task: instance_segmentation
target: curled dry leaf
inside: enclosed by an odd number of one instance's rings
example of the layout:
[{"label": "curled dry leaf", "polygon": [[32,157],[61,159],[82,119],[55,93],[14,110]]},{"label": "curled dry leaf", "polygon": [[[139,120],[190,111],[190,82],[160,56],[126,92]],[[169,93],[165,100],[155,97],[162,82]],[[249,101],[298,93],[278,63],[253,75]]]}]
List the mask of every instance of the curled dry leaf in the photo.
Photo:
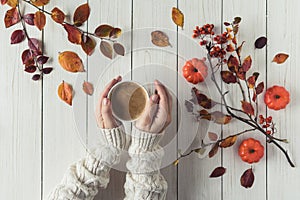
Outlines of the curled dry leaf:
[{"label": "curled dry leaf", "polygon": [[157,46],[162,47],[171,46],[171,44],[169,42],[169,37],[163,32],[158,30],[151,33],[152,40],[152,43]]},{"label": "curled dry leaf", "polygon": [[242,174],[242,175],[240,179],[240,182],[243,187],[247,188],[251,188],[254,182],[255,178],[252,168],[248,169]]},{"label": "curled dry leaf", "polygon": [[85,53],[90,56],[91,55],[92,55],[96,46],[96,43],[94,39],[87,35],[83,35],[82,38],[81,46]]},{"label": "curled dry leaf", "polygon": [[18,9],[14,7],[15,8],[12,8],[6,12],[4,20],[5,24],[5,27],[8,28],[16,24],[20,21],[19,12],[18,14]]},{"label": "curled dry leaf", "polygon": [[122,30],[119,28],[112,28],[114,29],[110,32],[109,37],[113,39],[120,37],[121,33],[122,35]]},{"label": "curled dry leaf", "polygon": [[75,27],[75,26],[67,24],[63,24],[64,27],[68,34],[68,40],[72,43],[77,44],[81,44],[82,38],[82,32]]},{"label": "curled dry leaf", "polygon": [[34,16],[34,24],[40,31],[43,30],[44,26],[45,28],[46,21],[46,17],[44,13],[40,11],[37,11]]},{"label": "curled dry leaf", "polygon": [[23,18],[26,24],[27,23],[29,25],[33,26],[34,24],[34,18],[35,14],[31,13],[27,14],[26,13],[23,17]]},{"label": "curled dry leaf", "polygon": [[90,8],[88,4],[88,3],[81,5],[78,7],[76,9],[74,13],[73,19],[74,25],[78,27],[79,26],[80,26],[89,18],[90,12]]},{"label": "curled dry leaf", "polygon": [[108,57],[108,58],[112,59],[113,55],[113,49],[110,43],[106,41],[101,41],[100,46],[100,50],[104,56]]},{"label": "curled dry leaf", "polygon": [[125,49],[123,45],[119,43],[114,43],[113,46],[113,48],[116,53],[117,54],[123,56],[125,55]]},{"label": "curled dry leaf", "polygon": [[209,157],[210,158],[211,158],[217,154],[219,148],[219,144],[218,143],[214,144],[214,145],[210,151],[208,155]]},{"label": "curled dry leaf", "polygon": [[66,70],[70,72],[84,72],[83,64],[81,59],[80,58],[76,53],[70,51],[66,51],[59,54],[58,60],[61,66]]},{"label": "curled dry leaf", "polygon": [[12,33],[11,38],[11,44],[16,44],[21,42],[24,41],[25,37],[25,33],[24,30],[16,30]]},{"label": "curled dry leaf", "polygon": [[83,90],[86,94],[91,95],[92,95],[94,91],[94,87],[93,86],[90,82],[84,81],[83,86]]},{"label": "curled dry leaf", "polygon": [[241,101],[242,105],[242,110],[246,113],[250,115],[254,115],[254,109],[252,105],[251,104],[251,103],[245,101]]},{"label": "curled dry leaf", "polygon": [[108,37],[113,29],[114,29],[112,26],[105,24],[98,26],[95,31],[95,35],[101,38],[104,37]]},{"label": "curled dry leaf", "polygon": [[30,0],[33,5],[41,7],[39,6],[43,6],[49,3],[50,0]]},{"label": "curled dry leaf", "polygon": [[184,25],[184,15],[178,8],[174,7],[172,9],[172,19],[173,21],[176,25],[181,27],[182,29]]},{"label": "curled dry leaf", "polygon": [[51,16],[52,20],[56,22],[57,23],[61,24],[63,23],[65,19],[65,15],[64,12],[59,9],[60,8],[54,7],[56,8],[53,8],[51,12]]},{"label": "curled dry leaf", "polygon": [[225,174],[226,170],[226,168],[222,167],[218,167],[214,169],[210,176],[210,178],[214,178],[219,177]]},{"label": "curled dry leaf", "polygon": [[58,89],[58,95],[60,98],[62,100],[71,106],[72,106],[72,100],[73,94],[73,90],[71,85],[63,81],[59,86]]},{"label": "curled dry leaf", "polygon": [[242,48],[245,42],[244,40],[241,45],[237,48],[237,52],[238,56],[242,56],[241,55]]},{"label": "curled dry leaf", "polygon": [[259,37],[255,42],[255,47],[259,49],[263,48],[267,43],[267,38],[263,36],[261,37]]},{"label": "curled dry leaf", "polygon": [[223,148],[226,148],[231,146],[234,145],[237,140],[237,136],[230,136],[226,138],[225,138],[220,144],[219,146]]},{"label": "curled dry leaf", "polygon": [[278,64],[282,64],[283,63],[288,59],[289,55],[284,53],[279,53],[277,54],[276,54],[272,61],[272,62],[276,62]]}]

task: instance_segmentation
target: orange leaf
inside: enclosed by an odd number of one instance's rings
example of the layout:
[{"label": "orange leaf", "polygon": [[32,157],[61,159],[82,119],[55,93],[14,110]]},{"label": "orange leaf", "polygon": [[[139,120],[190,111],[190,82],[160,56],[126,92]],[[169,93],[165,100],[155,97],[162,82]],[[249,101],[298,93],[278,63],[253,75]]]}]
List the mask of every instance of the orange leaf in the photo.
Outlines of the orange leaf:
[{"label": "orange leaf", "polygon": [[121,35],[122,31],[120,28],[115,28],[110,32],[109,37],[114,39],[119,37]]},{"label": "orange leaf", "polygon": [[77,27],[82,25],[89,17],[90,13],[90,8],[88,4],[88,3],[81,5],[78,7],[77,8],[74,13],[73,21],[75,26],[77,26]]},{"label": "orange leaf", "polygon": [[219,146],[223,148],[226,148],[231,146],[234,145],[237,139],[237,136],[230,136],[228,137],[221,142]]},{"label": "orange leaf", "polygon": [[50,0],[30,0],[33,5],[38,6],[38,7],[43,6],[49,3]]},{"label": "orange leaf", "polygon": [[39,11],[38,10],[35,14],[34,19],[34,25],[40,30],[42,30],[44,27],[46,23],[46,17],[44,13]]},{"label": "orange leaf", "polygon": [[184,16],[183,14],[178,8],[174,7],[172,9],[172,19],[174,23],[178,26],[182,27],[183,29],[184,21]]},{"label": "orange leaf", "polygon": [[278,64],[282,64],[283,63],[288,59],[289,55],[284,53],[278,53],[278,54],[274,56],[276,57],[274,57],[272,62],[276,62]]},{"label": "orange leaf", "polygon": [[90,82],[84,81],[83,86],[83,90],[86,94],[91,95],[93,94],[94,90],[93,86]]},{"label": "orange leaf", "polygon": [[73,91],[72,86],[67,83],[63,81],[59,86],[58,89],[58,95],[60,98],[62,100],[71,106],[72,106],[72,95]]},{"label": "orange leaf", "polygon": [[228,69],[232,72],[237,72],[239,67],[239,63],[238,59],[234,56],[230,55],[230,56],[227,63]]},{"label": "orange leaf", "polygon": [[103,25],[101,25],[97,27],[95,31],[95,35],[99,37],[107,37],[111,34],[110,33],[114,28],[112,26],[105,24]]},{"label": "orange leaf", "polygon": [[65,19],[65,15],[64,12],[62,12],[59,8],[55,7],[56,8],[52,9],[51,14],[51,18],[56,22],[60,24],[61,24],[63,23]]},{"label": "orange leaf", "polygon": [[[6,1],[7,5],[8,5],[13,8],[15,8],[17,6],[18,2],[18,0],[8,0]],[[4,2],[5,2],[5,1],[4,0]],[[4,3],[3,2],[3,4],[4,4]]]},{"label": "orange leaf", "polygon": [[5,27],[7,28],[12,26],[18,23],[20,20],[19,14],[17,8],[12,8],[6,12],[4,22],[5,20]]},{"label": "orange leaf", "polygon": [[242,105],[242,107],[243,111],[247,113],[247,114],[254,115],[254,109],[252,105],[251,104],[251,103],[245,101],[241,101]]},{"label": "orange leaf", "polygon": [[90,56],[93,53],[96,46],[96,43],[93,38],[90,37],[86,35],[83,35],[81,45],[82,49],[84,50],[86,54]]},{"label": "orange leaf", "polygon": [[82,32],[75,27],[75,26],[67,24],[63,24],[64,27],[68,34],[68,40],[72,43],[77,44],[81,44],[82,38]]},{"label": "orange leaf", "polygon": [[212,148],[210,151],[208,156],[210,157],[208,158],[211,158],[217,154],[219,148],[219,144],[217,142]]},{"label": "orange leaf", "polygon": [[84,70],[82,61],[79,56],[75,53],[70,51],[66,51],[61,53],[60,52],[58,59],[61,66],[66,70],[70,72],[83,72],[86,70]]},{"label": "orange leaf", "polygon": [[251,56],[249,56],[245,58],[242,65],[243,71],[246,72],[251,68],[252,62]]}]

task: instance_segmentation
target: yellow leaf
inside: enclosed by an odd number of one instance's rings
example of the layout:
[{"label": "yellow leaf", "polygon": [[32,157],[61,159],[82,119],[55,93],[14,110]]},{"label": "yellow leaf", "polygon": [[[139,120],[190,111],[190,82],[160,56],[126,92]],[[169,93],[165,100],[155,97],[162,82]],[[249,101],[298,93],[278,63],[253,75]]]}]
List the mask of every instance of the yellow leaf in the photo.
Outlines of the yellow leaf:
[{"label": "yellow leaf", "polygon": [[183,28],[184,22],[184,16],[183,14],[178,8],[174,7],[172,9],[172,19],[176,25],[177,25]]},{"label": "yellow leaf", "polygon": [[67,83],[63,81],[59,86],[58,89],[58,95],[60,98],[62,100],[71,106],[72,106],[72,95],[73,91],[72,86]]},{"label": "yellow leaf", "polygon": [[82,61],[79,56],[75,53],[70,51],[66,51],[61,53],[60,52],[58,59],[61,66],[66,70],[70,72],[83,72],[86,70],[84,70]]},{"label": "yellow leaf", "polygon": [[7,5],[8,5],[13,8],[15,8],[17,6],[18,2],[18,0],[7,0]]},{"label": "yellow leaf", "polygon": [[35,25],[40,31],[43,30],[44,26],[45,28],[46,21],[46,17],[44,13],[39,11],[38,10],[35,14],[34,19],[34,23]]}]

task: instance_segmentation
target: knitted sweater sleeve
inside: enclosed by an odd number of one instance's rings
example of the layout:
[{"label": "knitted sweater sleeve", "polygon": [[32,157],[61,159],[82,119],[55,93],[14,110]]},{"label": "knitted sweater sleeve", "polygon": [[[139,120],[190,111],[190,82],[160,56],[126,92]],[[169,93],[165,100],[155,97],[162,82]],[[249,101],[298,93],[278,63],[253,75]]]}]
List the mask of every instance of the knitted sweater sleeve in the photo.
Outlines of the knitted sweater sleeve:
[{"label": "knitted sweater sleeve", "polygon": [[104,142],[105,144],[94,149],[89,153],[87,157],[70,166],[70,167],[65,174],[62,181],[49,195],[48,200],[92,200],[97,195],[99,187],[106,188],[109,181],[109,172],[111,167],[119,162],[121,150],[125,148],[125,141],[126,137],[123,125],[118,127],[113,129],[102,129],[101,133],[102,133],[106,141]]},{"label": "knitted sweater sleeve", "polygon": [[161,163],[161,160],[164,154],[163,149],[157,144],[163,135],[163,133],[157,134],[149,133],[141,131],[133,127],[131,138],[131,145],[129,148],[129,154],[131,158],[127,163],[127,167],[129,171],[126,176],[126,181],[124,186],[126,195],[125,200],[164,200],[166,197],[167,187],[167,183],[166,181],[159,171]]}]

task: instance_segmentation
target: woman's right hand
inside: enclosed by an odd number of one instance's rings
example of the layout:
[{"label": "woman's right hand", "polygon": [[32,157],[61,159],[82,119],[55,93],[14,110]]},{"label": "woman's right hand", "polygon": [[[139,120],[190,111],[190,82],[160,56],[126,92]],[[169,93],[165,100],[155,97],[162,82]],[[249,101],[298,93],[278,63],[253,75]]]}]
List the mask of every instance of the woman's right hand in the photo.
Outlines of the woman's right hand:
[{"label": "woman's right hand", "polygon": [[147,103],[144,111],[141,117],[137,120],[135,125],[137,129],[141,130],[142,131],[153,133],[161,133],[171,122],[172,99],[172,98],[165,86],[157,80],[153,83],[155,83],[155,88],[157,92],[157,94],[153,94],[149,99]]}]

